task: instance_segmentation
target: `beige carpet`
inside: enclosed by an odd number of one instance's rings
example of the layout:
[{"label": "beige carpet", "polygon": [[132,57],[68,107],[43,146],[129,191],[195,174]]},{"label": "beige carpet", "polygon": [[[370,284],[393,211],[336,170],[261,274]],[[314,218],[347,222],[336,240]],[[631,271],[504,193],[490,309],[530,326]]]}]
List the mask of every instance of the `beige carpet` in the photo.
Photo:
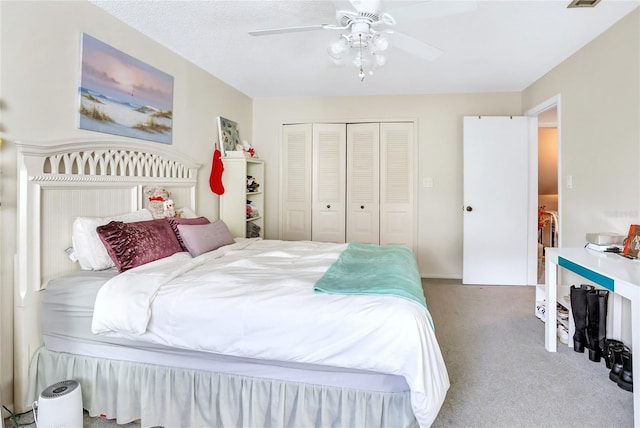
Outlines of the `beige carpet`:
[{"label": "beige carpet", "polygon": [[[436,332],[450,376],[451,386],[443,406],[433,427],[479,428],[483,427],[502,428],[523,427],[527,428],[604,427],[633,427],[632,394],[624,391],[608,379],[608,372],[603,361],[599,363],[589,361],[587,354],[580,354],[559,343],[558,353],[547,353],[544,348],[544,324],[534,316],[534,287],[464,286],[458,280],[423,280],[423,286],[436,328]],[[112,428],[118,425],[111,421],[85,417],[85,427],[98,428]],[[28,422],[33,420],[30,414],[19,419]],[[14,427],[13,422],[6,422],[6,428]],[[135,424],[129,424],[124,427],[140,427]]]},{"label": "beige carpet", "polygon": [[548,353],[544,348],[544,324],[534,316],[534,288],[502,286],[463,286],[460,281],[422,280],[427,302],[433,316],[437,335],[449,373],[451,386],[444,404],[433,426],[438,427],[633,427],[633,404],[632,394],[621,389],[609,379],[604,360],[599,363],[589,361],[587,353],[577,353],[565,345],[559,344],[557,353]]}]

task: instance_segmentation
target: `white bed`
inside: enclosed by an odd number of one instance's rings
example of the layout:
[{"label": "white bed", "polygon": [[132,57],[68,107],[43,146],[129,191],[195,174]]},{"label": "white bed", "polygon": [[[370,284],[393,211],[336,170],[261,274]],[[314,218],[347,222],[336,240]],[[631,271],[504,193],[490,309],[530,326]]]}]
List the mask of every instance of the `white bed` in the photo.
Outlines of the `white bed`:
[{"label": "white bed", "polygon": [[[313,295],[313,284],[346,247],[333,244],[323,261],[308,270],[305,278],[289,273],[291,282],[273,277],[271,286],[287,283],[292,293],[280,293],[280,307],[266,309],[258,299],[244,291],[237,303],[258,317],[241,319],[243,335],[249,330],[256,334],[253,340],[237,341],[239,328],[231,323],[218,331],[212,326],[200,333],[190,329],[167,329],[168,323],[191,316],[199,324],[208,305],[197,311],[164,312],[178,297],[170,292],[193,282],[193,278],[164,282],[153,296],[149,319],[135,334],[109,330],[109,316],[96,328],[105,334],[94,335],[88,330],[95,299],[112,283],[136,284],[138,271],[157,272],[172,264],[182,265],[208,258],[207,265],[231,257],[241,284],[226,291],[250,287],[248,259],[241,251],[295,254],[296,245],[279,241],[239,242],[192,259],[184,252],[123,273],[83,272],[66,276],[78,269],[63,252],[69,245],[73,220],[80,216],[105,217],[138,210],[144,206],[143,186],[160,185],[168,189],[177,207],[188,207],[197,212],[195,193],[198,166],[164,146],[115,141],[87,141],[43,146],[19,144],[20,180],[20,216],[15,318],[16,407],[27,408],[42,389],[52,383],[73,378],[81,382],[84,406],[93,417],[103,414],[121,423],[140,419],[143,426],[428,426],[436,417],[449,385],[446,370],[426,313],[415,303],[394,297]],[[325,335],[312,328],[335,311],[343,320],[368,308],[387,307],[387,312],[375,312],[391,320],[395,313],[394,304],[413,314],[420,328],[415,349],[403,351],[406,346],[392,334],[375,333],[385,327],[367,324],[361,344],[348,343],[353,339],[336,324]],[[41,331],[40,299],[47,281],[54,279],[46,302],[60,305],[72,296],[85,296],[83,303],[73,306],[77,312],[44,312],[45,332]],[[299,311],[301,299],[319,300],[327,309],[287,315],[287,306]],[[228,305],[216,308],[218,325],[235,313]],[[97,304],[126,307],[129,296],[120,296],[120,300],[98,300]],[[282,320],[276,324],[260,323],[272,313]],[[307,329],[289,335],[283,326]],[[276,266],[266,264],[262,269],[276,270]],[[133,319],[132,325],[139,329],[140,320]],[[184,339],[193,331],[191,345]],[[276,258],[275,263],[282,263],[287,258]],[[391,306],[384,299],[398,301]],[[162,319],[169,312],[174,318]]]}]

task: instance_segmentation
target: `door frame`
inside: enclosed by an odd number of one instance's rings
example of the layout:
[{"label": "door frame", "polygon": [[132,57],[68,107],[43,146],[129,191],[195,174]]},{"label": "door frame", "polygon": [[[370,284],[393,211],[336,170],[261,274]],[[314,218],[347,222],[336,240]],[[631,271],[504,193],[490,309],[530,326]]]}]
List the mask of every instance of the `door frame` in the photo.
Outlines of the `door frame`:
[{"label": "door frame", "polygon": [[[562,179],[561,144],[561,95],[557,94],[528,110],[524,115],[537,118],[541,113],[551,108],[556,107],[557,111],[556,117],[557,139],[557,153],[558,197],[558,239],[557,243],[558,247],[562,247],[563,232],[562,205],[563,183]],[[538,207],[537,181],[538,183],[538,139],[536,139],[530,148],[530,186],[529,190],[530,196],[530,207]],[[537,267],[537,252],[530,256],[529,265],[535,268]],[[537,215],[537,210],[530,210],[531,215]],[[535,245],[537,248],[537,233],[535,239]],[[535,284],[529,285],[537,285],[537,272]]]}]

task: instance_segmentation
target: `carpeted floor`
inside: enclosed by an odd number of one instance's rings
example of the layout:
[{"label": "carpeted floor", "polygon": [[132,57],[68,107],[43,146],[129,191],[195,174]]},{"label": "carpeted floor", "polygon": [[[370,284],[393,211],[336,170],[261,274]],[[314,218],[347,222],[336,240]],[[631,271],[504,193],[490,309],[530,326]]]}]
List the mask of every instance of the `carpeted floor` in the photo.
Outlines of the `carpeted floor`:
[{"label": "carpeted floor", "polygon": [[633,394],[621,389],[609,379],[604,360],[599,363],[589,361],[587,353],[581,354],[559,343],[557,353],[548,353],[544,347],[544,323],[534,316],[534,287],[482,286],[462,286],[459,281],[433,280],[422,280],[427,302],[434,319],[436,333],[449,373],[451,385],[444,403],[433,427],[532,427],[633,427]]},{"label": "carpeted floor", "polygon": [[[448,369],[451,385],[444,403],[433,427],[462,428],[498,428],[633,427],[633,405],[632,394],[621,389],[608,379],[608,372],[603,361],[596,363],[589,361],[587,354],[576,353],[565,345],[559,344],[557,353],[548,353],[544,348],[544,324],[534,316],[534,288],[502,286],[462,286],[459,280],[422,280],[427,302],[433,317],[440,346]],[[117,426],[114,422],[97,418],[88,418],[85,413],[85,428],[113,428]],[[20,417],[20,423],[33,421],[31,414]],[[139,424],[131,423],[120,427],[139,428]],[[6,428],[17,426],[12,421],[5,421]]]}]

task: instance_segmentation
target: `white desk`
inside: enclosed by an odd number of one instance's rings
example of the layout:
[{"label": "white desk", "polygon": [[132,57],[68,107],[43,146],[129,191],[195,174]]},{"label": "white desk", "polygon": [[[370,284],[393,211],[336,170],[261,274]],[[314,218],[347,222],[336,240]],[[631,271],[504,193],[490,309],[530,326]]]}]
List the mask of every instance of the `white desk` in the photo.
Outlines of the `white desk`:
[{"label": "white desk", "polygon": [[[630,260],[620,255],[611,253],[602,253],[582,248],[545,248],[546,263],[545,268],[545,292],[547,321],[545,325],[545,348],[550,352],[556,352],[557,346],[557,333],[555,319],[555,312],[557,300],[557,277],[558,267],[564,268],[587,279],[589,283],[596,284],[609,290],[613,298],[612,317],[612,331],[607,334],[607,338],[620,339],[621,327],[621,309],[622,297],[629,299],[631,303],[632,344],[627,344],[632,349],[632,365],[635,379],[640,379],[636,375],[636,369],[640,367],[640,347],[637,352],[633,352],[633,344],[640,344],[640,261]],[[640,427],[640,382],[636,381],[634,386],[636,390],[633,397],[634,405],[634,426]],[[572,331],[569,338],[569,343],[573,344]]]}]

